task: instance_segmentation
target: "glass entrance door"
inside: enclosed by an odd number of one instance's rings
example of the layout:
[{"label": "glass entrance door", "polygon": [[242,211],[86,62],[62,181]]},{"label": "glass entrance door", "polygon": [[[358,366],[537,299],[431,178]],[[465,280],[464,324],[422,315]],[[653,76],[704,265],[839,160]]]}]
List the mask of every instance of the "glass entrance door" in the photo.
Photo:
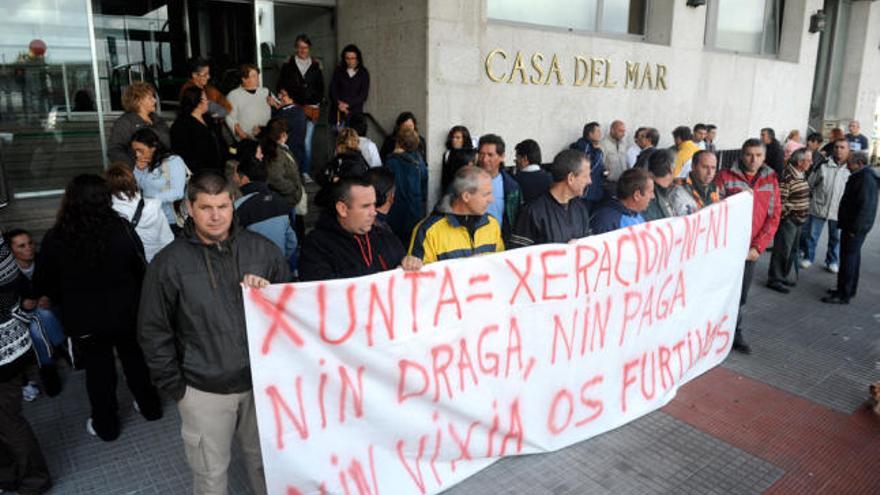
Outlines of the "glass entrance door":
[{"label": "glass entrance door", "polygon": [[56,0],[52,2],[0,2],[0,177],[5,176],[5,184],[0,184],[0,203],[12,196],[25,197],[47,193],[59,194],[70,178],[80,173],[99,172],[102,168],[102,145],[97,121],[96,96],[91,60],[87,0]]},{"label": "glass entrance door", "polygon": [[316,124],[312,142],[312,170],[316,170],[330,158],[333,151],[328,124],[326,98],[330,80],[335,66],[338,62],[334,10],[332,6],[306,5],[267,0],[255,0],[256,27],[260,52],[260,61],[262,85],[272,91],[276,90],[282,66],[293,58],[296,48],[295,39],[303,33],[312,41],[310,56],[318,60],[322,68],[324,85],[322,89],[323,98],[320,116]]}]

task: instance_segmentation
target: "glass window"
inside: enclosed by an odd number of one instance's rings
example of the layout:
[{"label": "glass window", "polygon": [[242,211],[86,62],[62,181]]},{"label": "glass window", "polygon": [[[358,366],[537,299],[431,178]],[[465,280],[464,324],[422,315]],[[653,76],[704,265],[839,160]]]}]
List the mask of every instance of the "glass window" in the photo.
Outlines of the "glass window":
[{"label": "glass window", "polygon": [[164,0],[152,0],[120,4],[109,0],[92,0],[93,7],[99,71],[105,112],[123,112],[121,97],[125,90],[133,81],[149,81],[160,93],[159,109],[175,106],[180,84],[167,91],[165,87],[172,79],[171,39],[168,6]]},{"label": "glass window", "polygon": [[782,16],[783,0],[718,0],[710,4],[711,11],[709,16],[710,22],[714,24],[714,30],[711,24],[707,32],[707,38],[711,40],[709,44],[717,48],[739,52],[769,55],[774,55],[778,54],[779,36]]},{"label": "glass window", "polygon": [[17,195],[62,190],[70,179],[77,174],[102,171],[102,144],[100,139],[88,27],[86,0],[56,0],[52,1],[0,2],[0,165],[9,184]]},{"label": "glass window", "polygon": [[646,0],[559,0],[537,4],[531,0],[487,0],[487,16],[492,19],[559,27],[578,30],[626,34],[644,34]]}]

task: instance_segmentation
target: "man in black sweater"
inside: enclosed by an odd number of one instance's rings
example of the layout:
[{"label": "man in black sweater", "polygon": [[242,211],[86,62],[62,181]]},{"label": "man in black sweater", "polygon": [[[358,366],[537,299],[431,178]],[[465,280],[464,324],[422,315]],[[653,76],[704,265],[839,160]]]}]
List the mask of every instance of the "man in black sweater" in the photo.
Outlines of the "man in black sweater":
[{"label": "man in black sweater", "polygon": [[376,195],[374,187],[367,178],[357,176],[344,178],[334,184],[328,185],[326,209],[321,214],[313,230],[307,234],[303,243],[299,265],[299,273],[301,281],[308,281],[347,278],[373,274],[398,267],[404,255],[404,248],[396,236],[388,229],[374,228],[376,217]]},{"label": "man in black sweater", "polygon": [[524,203],[528,203],[548,190],[553,182],[552,178],[549,172],[541,168],[541,151],[537,142],[531,139],[527,139],[517,144],[515,148],[515,156],[516,174],[514,178],[519,185],[522,192],[522,198]]},{"label": "man in black sweater", "polygon": [[774,170],[778,178],[782,177],[785,167],[784,151],[781,145],[775,136],[775,131],[771,128],[763,128],[761,131],[761,140],[764,144],[766,148],[766,155],[765,164]]},{"label": "man in black sweater", "polygon": [[556,155],[550,167],[550,172],[554,181],[552,187],[524,206],[519,215],[510,242],[510,247],[523,247],[537,244],[554,243],[564,243],[574,239],[585,237],[589,234],[589,210],[585,203],[576,199],[583,196],[585,189],[591,184],[590,163],[586,155],[577,150],[565,150]]},{"label": "man in black sweater", "polygon": [[833,304],[848,304],[850,299],[855,296],[858,284],[860,265],[860,252],[866,236],[873,226],[878,204],[878,187],[880,179],[872,168],[868,166],[868,156],[865,151],[851,152],[847,162],[847,167],[851,173],[847,181],[838,212],[838,225],[841,230],[840,268],[838,273],[837,288],[826,297],[822,298],[822,302]]}]

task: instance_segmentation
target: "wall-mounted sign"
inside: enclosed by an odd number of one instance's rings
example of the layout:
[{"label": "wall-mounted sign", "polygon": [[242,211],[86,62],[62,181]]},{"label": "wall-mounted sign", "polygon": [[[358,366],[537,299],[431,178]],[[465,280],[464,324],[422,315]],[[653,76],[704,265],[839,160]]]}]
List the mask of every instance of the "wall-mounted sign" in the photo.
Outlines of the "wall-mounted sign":
[{"label": "wall-mounted sign", "polygon": [[488,53],[485,59],[485,72],[490,81],[497,83],[544,85],[563,85],[584,86],[596,88],[618,88],[642,90],[667,90],[667,67],[663,64],[627,60],[619,62],[600,57],[588,57],[577,55],[563,63],[555,53],[549,58],[539,52],[534,52],[528,57],[518,50],[512,58],[504,49],[496,48]]}]

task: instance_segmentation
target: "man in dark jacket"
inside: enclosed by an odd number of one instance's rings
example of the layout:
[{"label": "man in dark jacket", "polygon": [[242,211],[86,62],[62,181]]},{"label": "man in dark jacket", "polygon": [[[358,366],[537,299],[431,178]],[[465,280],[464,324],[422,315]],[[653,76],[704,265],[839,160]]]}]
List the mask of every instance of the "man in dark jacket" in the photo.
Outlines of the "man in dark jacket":
[{"label": "man in dark jacket", "polygon": [[403,245],[409,241],[414,227],[424,216],[427,208],[428,171],[427,166],[418,151],[419,137],[415,130],[403,128],[397,133],[397,146],[401,151],[388,156],[384,165],[393,172],[395,179],[395,201],[388,212],[387,221]]},{"label": "man in dark jacket", "polygon": [[763,128],[760,133],[762,141],[766,148],[766,155],[765,164],[771,168],[777,175],[777,180],[782,177],[785,167],[785,157],[783,148],[775,136],[775,131],[771,128]]},{"label": "man in dark jacket", "polygon": [[304,164],[306,157],[306,150],[305,145],[307,129],[307,119],[301,102],[304,98],[302,90],[294,87],[295,88],[283,88],[277,93],[281,104],[277,109],[273,110],[273,117],[280,117],[284,119],[287,125],[287,139],[285,143],[299,165]]},{"label": "man in dark jacket", "polygon": [[542,195],[549,189],[553,182],[552,175],[541,167],[541,151],[538,143],[531,139],[527,139],[517,144],[515,148],[515,157],[516,173],[514,177],[521,189],[524,203],[528,203],[537,197]]},{"label": "man in dark jacket", "polygon": [[290,213],[291,209],[288,203],[276,193],[270,190],[267,181],[268,174],[265,164],[254,155],[242,155],[239,159],[232,175],[242,194],[234,203],[240,226],[254,232],[259,233],[277,245],[291,265],[291,269],[295,271],[295,261],[294,256],[297,245],[297,238],[290,221]]},{"label": "man in dark jacket", "polygon": [[138,322],[139,338],[155,384],[178,404],[184,448],[192,471],[195,493],[226,493],[228,468],[233,434],[237,437],[245,459],[250,484],[254,493],[266,494],[252,388],[246,328],[241,286],[261,288],[271,283],[287,282],[289,278],[287,262],[274,244],[260,235],[241,228],[234,220],[231,186],[223,176],[208,173],[192,177],[187,189],[187,202],[191,215],[184,228],[183,234],[161,251],[149,265],[144,282]]},{"label": "man in dark jacket", "polygon": [[873,226],[877,211],[878,201],[878,186],[880,186],[880,178],[872,168],[868,166],[868,155],[864,150],[850,153],[847,164],[851,173],[841,200],[838,213],[838,224],[841,230],[841,261],[836,290],[821,300],[826,303],[846,304],[856,295],[860,268],[860,252],[866,236]]},{"label": "man in dark jacket", "polygon": [[603,204],[591,218],[591,228],[592,234],[600,234],[645,222],[642,214],[647,208],[654,195],[654,183],[649,172],[643,169],[627,169],[620,177],[616,185],[616,196]]},{"label": "man in dark jacket", "polygon": [[584,154],[576,150],[566,150],[557,154],[550,166],[550,172],[554,181],[549,190],[525,205],[519,214],[510,243],[510,247],[523,247],[537,244],[554,243],[562,243],[589,236],[589,211],[585,203],[579,199],[591,182],[589,161]]},{"label": "man in dark jacket", "polygon": [[570,145],[569,148],[578,150],[585,154],[590,161],[591,171],[591,186],[585,192],[583,200],[587,202],[587,206],[591,209],[599,203],[605,196],[605,177],[604,154],[599,146],[602,136],[601,125],[597,122],[590,122],[584,126],[582,137]]},{"label": "man in dark jacket", "polygon": [[651,221],[674,216],[674,209],[671,200],[671,194],[675,187],[674,178],[672,174],[672,166],[674,163],[675,157],[670,150],[659,150],[652,155],[648,161],[648,171],[652,174],[652,178],[654,183],[654,197],[650,202],[646,210],[642,214],[646,221]]},{"label": "man in dark jacket", "polygon": [[513,177],[504,170],[503,165],[505,154],[505,144],[502,138],[494,134],[488,134],[481,137],[478,144],[478,166],[490,174],[492,179],[493,201],[489,206],[488,213],[494,217],[501,226],[502,237],[506,243],[509,240],[513,224],[517,217],[518,211],[522,202],[522,194],[519,186]]},{"label": "man in dark jacket", "polygon": [[376,196],[374,187],[366,177],[347,177],[330,186],[328,208],[322,212],[314,229],[304,238],[299,264],[299,273],[301,281],[336,279],[363,276],[397,268],[404,254],[404,247],[391,231],[383,228],[373,228],[376,217]]}]

